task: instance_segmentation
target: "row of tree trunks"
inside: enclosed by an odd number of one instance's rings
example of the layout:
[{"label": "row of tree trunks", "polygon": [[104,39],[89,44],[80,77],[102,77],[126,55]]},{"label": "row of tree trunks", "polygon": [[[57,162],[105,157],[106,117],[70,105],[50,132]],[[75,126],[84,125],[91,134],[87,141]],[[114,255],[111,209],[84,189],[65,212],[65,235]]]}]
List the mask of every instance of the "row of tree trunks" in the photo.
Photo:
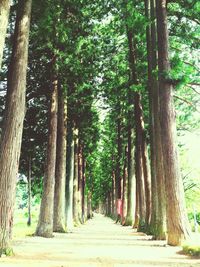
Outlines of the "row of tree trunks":
[{"label": "row of tree trunks", "polygon": [[[4,117],[0,148],[0,204],[1,202],[0,211],[0,255],[10,253],[10,242],[12,230],[13,218],[13,212],[15,193],[16,181],[18,173],[18,168],[22,136],[23,124],[25,113],[26,78],[27,69],[28,53],[29,32],[32,1],[30,0],[24,0],[19,2],[18,7],[15,30],[14,37],[14,42],[8,76],[8,86],[6,100],[6,107]],[[8,5],[7,1],[3,1],[0,5],[2,9],[2,3]],[[2,21],[0,21],[0,28],[2,25]],[[1,47],[3,43],[1,40]],[[0,33],[4,36],[3,32]],[[1,36],[0,38],[5,38]],[[0,59],[1,61],[1,54]]]},{"label": "row of tree trunks", "polygon": [[87,216],[86,208],[88,208],[88,201],[90,202],[89,198],[86,198],[85,191],[86,176],[85,172],[86,168],[86,163],[83,152],[83,147],[79,140],[79,136],[78,129],[70,126],[68,137],[68,151],[67,156],[68,160],[67,169],[66,192],[66,206],[65,210],[66,214],[66,223],[67,231],[69,232],[73,231],[73,226],[85,222]]},{"label": "row of tree trunks", "polygon": [[143,229],[144,226],[145,231],[148,231],[149,226],[150,222],[151,210],[151,187],[149,167],[147,147],[146,140],[143,117],[143,112],[141,102],[141,97],[139,93],[135,93],[135,112],[136,134],[136,180],[140,186],[139,192],[140,206],[140,223]]},{"label": "row of tree trunks", "polygon": [[[147,147],[144,128],[143,115],[142,107],[141,102],[141,96],[137,93],[128,93],[134,100],[129,100],[129,104],[134,104],[135,131],[135,176],[137,185],[136,188],[136,195],[137,193],[136,201],[139,200],[139,203],[135,204],[139,206],[139,217],[140,215],[139,224],[139,230],[143,230],[144,227],[147,228],[149,227],[151,211],[151,188],[148,157]],[[138,82],[136,67],[136,48],[133,40],[134,36],[133,32],[127,25],[127,35],[129,50],[129,58],[130,78],[131,82],[137,86]],[[134,179],[133,172],[134,168],[133,161],[133,146],[132,142],[133,134],[134,129],[132,128],[130,123],[128,134],[129,152],[129,173],[132,181],[128,183],[132,186],[127,190],[132,190],[132,194],[135,190],[133,185],[134,183]],[[136,210],[135,216],[135,220],[137,221],[138,213]],[[129,116],[129,120],[132,118]],[[132,198],[136,196],[134,194]]]},{"label": "row of tree trunks", "polygon": [[[40,215],[38,225],[36,231],[36,235],[47,237],[52,237],[53,231],[58,232],[72,232],[74,225],[84,222],[85,206],[85,194],[84,190],[85,184],[85,171],[86,165],[83,154],[83,149],[79,142],[78,129],[75,128],[75,124],[73,121],[67,120],[67,109],[66,94],[58,84],[57,78],[55,75],[53,82],[53,89],[51,97],[49,116],[49,126],[47,156],[47,160],[46,165],[47,167],[44,179],[44,186],[40,211]],[[53,62],[53,70],[55,66],[55,62]],[[57,116],[57,105],[58,107],[58,119]]]},{"label": "row of tree trunks", "polygon": [[3,52],[5,40],[7,29],[9,17],[10,5],[10,0],[1,0],[0,7],[0,69],[1,69],[3,54]]},{"label": "row of tree trunks", "polygon": [[[150,115],[151,119],[150,123],[151,159],[152,189],[152,208],[151,225],[150,230],[156,239],[165,239],[167,234],[167,242],[171,245],[180,245],[190,234],[190,230],[185,207],[183,185],[181,178],[177,154],[176,133],[176,123],[173,100],[173,88],[172,83],[164,77],[170,70],[170,65],[168,51],[167,11],[167,0],[160,1],[150,0],[145,0],[146,16],[149,22],[146,33],[147,39],[148,65],[148,82],[150,106]],[[158,63],[159,79],[157,80],[154,74],[157,68],[157,61]]]},{"label": "row of tree trunks", "polygon": [[[109,201],[109,195],[107,196],[106,209],[110,210],[107,204],[111,205],[112,215],[114,218],[116,214],[118,222],[120,217],[122,225],[133,225],[137,228],[139,226],[138,230],[143,230],[149,227],[151,212],[151,185],[149,167],[147,148],[144,126],[141,102],[141,96],[137,93],[133,94],[129,87],[128,101],[130,108],[128,115],[128,143],[127,152],[125,152],[123,174],[121,166],[122,164],[121,160],[123,155],[122,150],[123,145],[122,140],[122,123],[120,119],[120,104],[117,108],[118,114],[118,118],[116,122],[117,134],[117,148],[116,167],[113,171],[112,180],[112,202]],[[136,68],[136,64],[135,49],[133,39],[133,32],[127,25],[127,35],[129,50],[130,82],[136,85],[138,84]],[[119,214],[120,201],[122,204],[122,212]],[[135,117],[135,126],[133,122]],[[132,112],[130,111],[132,106]]]}]

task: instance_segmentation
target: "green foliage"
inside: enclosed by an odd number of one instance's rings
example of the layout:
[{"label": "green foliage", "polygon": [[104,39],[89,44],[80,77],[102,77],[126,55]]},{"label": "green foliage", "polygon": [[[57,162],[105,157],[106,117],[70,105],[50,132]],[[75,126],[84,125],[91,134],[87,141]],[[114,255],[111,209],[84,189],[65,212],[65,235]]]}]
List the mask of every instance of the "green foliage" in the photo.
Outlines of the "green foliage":
[{"label": "green foliage", "polygon": [[[124,150],[127,143],[127,128],[129,123],[134,124],[133,108],[133,100],[134,92],[141,93],[145,120],[145,129],[149,137],[149,109],[147,83],[148,79],[146,37],[146,27],[149,22],[145,16],[144,1],[121,1],[111,0],[107,1],[75,0],[54,1],[50,0],[34,0],[30,38],[27,90],[27,109],[25,121],[20,164],[20,173],[28,176],[29,160],[31,162],[33,206],[39,203],[42,190],[44,168],[46,155],[48,124],[48,110],[51,87],[52,71],[57,74],[61,89],[67,94],[68,110],[68,123],[74,122],[79,131],[79,140],[83,148],[87,166],[86,171],[87,191],[93,194],[93,207],[104,201],[112,188],[113,175],[119,163],[121,171],[126,157]],[[198,1],[182,0],[180,1],[169,1],[168,8],[171,71],[164,75],[176,85],[174,90],[181,157],[181,161],[188,208],[191,212],[192,201],[199,202],[199,171],[194,171],[194,164],[188,164],[186,142],[182,138],[187,131],[193,131],[199,128],[200,120],[198,107],[200,103],[198,90],[199,78],[199,44],[198,40],[199,30],[199,13],[200,5]],[[130,70],[129,47],[127,35],[128,30],[133,34],[133,45],[136,59],[137,84],[132,84]],[[17,207],[26,208],[27,198],[27,183],[19,182],[17,189]],[[14,19],[15,15],[11,14],[11,20],[9,32],[10,36],[7,41],[5,62],[9,61],[11,49]],[[118,159],[117,137],[117,124],[120,120],[122,145],[120,159]],[[3,67],[2,76],[3,81],[0,88],[6,89],[5,83],[7,68]],[[100,114],[103,106],[107,108],[105,119],[101,124]],[[1,110],[6,100],[1,98]],[[52,63],[55,59],[55,65],[52,70]],[[158,76],[157,69],[153,75]],[[98,102],[102,106],[98,108]]]},{"label": "green foliage", "polygon": [[[19,210],[23,211],[23,213],[25,217],[27,213],[28,212],[23,210],[26,210],[27,209],[28,197],[28,186],[25,175],[23,178],[25,180],[19,180],[17,184],[16,191],[16,209]],[[40,203],[40,200],[42,188],[41,184],[33,183],[34,188],[32,188],[32,194],[31,205],[33,209],[37,208]]]},{"label": "green foliage", "polygon": [[198,257],[200,257],[200,246],[190,245],[184,245],[183,248],[183,253],[187,255]]},{"label": "green foliage", "polygon": [[9,256],[13,256],[14,254],[14,252],[12,248],[10,247],[9,247],[5,249],[0,249],[0,257],[2,257],[2,255]]},{"label": "green foliage", "polygon": [[26,183],[23,181],[19,181],[17,185],[16,196],[16,204],[17,208],[22,209],[26,207],[27,207],[27,201],[28,197],[27,190],[27,183]]}]

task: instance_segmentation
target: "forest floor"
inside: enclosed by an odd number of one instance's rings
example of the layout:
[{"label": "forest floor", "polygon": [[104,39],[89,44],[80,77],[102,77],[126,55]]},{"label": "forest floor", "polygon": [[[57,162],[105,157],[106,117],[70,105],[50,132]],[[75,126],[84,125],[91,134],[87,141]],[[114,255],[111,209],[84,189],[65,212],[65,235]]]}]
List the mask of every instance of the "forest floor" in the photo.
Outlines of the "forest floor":
[{"label": "forest floor", "polygon": [[111,219],[95,213],[94,218],[82,226],[75,228],[73,233],[67,234],[55,234],[55,237],[51,239],[46,239],[38,237],[28,237],[15,240],[14,245],[15,256],[0,259],[0,267],[71,267],[75,266],[86,267],[92,267],[96,266],[107,267],[151,267],[155,266],[170,267],[187,267],[200,266],[200,259],[192,259],[180,253],[181,247],[170,247],[165,245],[165,242],[153,241],[147,236],[143,234],[135,233],[131,227],[124,227],[120,225],[116,225]]}]

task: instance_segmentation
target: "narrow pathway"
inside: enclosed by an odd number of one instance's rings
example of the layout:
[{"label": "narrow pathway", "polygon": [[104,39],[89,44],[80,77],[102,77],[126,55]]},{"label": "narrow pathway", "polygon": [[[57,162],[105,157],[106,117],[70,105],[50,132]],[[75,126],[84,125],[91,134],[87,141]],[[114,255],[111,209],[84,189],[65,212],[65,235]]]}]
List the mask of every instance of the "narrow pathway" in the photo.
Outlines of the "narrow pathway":
[{"label": "narrow pathway", "polygon": [[154,241],[149,240],[148,236],[135,234],[131,227],[124,227],[117,225],[110,219],[95,213],[95,217],[86,224],[75,229],[73,233],[69,234],[55,234],[54,239],[47,239],[36,237],[28,237],[24,239],[15,241],[14,249],[16,254],[14,257],[0,259],[0,267],[71,267],[75,266],[86,267],[92,267],[96,266],[107,267],[144,267],[160,266],[167,267],[178,267],[182,266],[187,267],[200,266],[200,260],[190,259],[187,257],[179,254],[180,248],[168,247],[165,246],[164,242]]}]

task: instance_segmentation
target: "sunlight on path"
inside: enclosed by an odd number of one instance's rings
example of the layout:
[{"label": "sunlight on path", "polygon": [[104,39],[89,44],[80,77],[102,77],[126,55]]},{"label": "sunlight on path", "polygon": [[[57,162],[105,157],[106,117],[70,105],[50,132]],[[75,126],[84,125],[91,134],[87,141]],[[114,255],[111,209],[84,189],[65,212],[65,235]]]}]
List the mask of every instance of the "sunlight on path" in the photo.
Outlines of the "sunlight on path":
[{"label": "sunlight on path", "polygon": [[69,234],[55,234],[54,239],[47,239],[36,237],[27,237],[27,238],[15,241],[15,245],[14,249],[16,254],[15,257],[9,258],[4,258],[0,259],[0,267],[69,267],[73,266],[88,267],[98,266],[105,267],[121,267],[125,266],[136,267],[150,267],[154,266],[173,267],[177,267],[182,266],[187,267],[200,266],[200,260],[190,259],[188,257],[178,254],[181,248],[166,247],[164,242],[154,241],[149,240],[149,237],[136,234],[131,227],[124,227],[117,225],[110,219],[95,213],[95,217],[87,223],[87,224],[75,229],[73,233]]}]

